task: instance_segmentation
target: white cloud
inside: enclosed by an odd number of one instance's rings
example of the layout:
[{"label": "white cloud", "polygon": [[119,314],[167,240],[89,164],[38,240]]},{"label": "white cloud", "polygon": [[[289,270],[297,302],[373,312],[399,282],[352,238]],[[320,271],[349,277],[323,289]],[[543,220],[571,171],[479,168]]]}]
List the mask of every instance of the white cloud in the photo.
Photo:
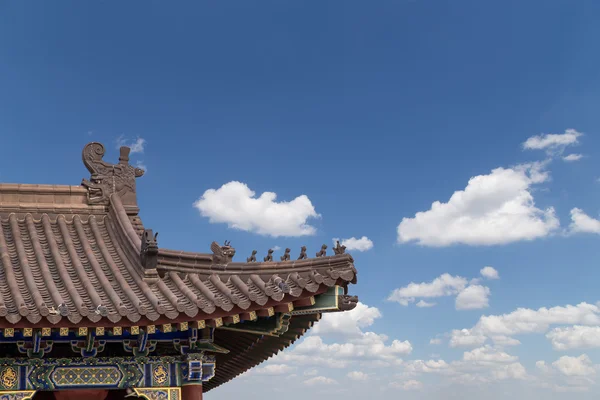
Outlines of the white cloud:
[{"label": "white cloud", "polygon": [[581,154],[577,154],[573,153],[563,157],[563,160],[568,162],[572,162],[581,160],[583,157],[583,155]]},{"label": "white cloud", "polygon": [[554,154],[562,152],[568,146],[579,144],[577,143],[582,134],[574,129],[568,129],[562,134],[542,134],[528,138],[523,144],[523,149],[534,150],[545,150],[550,154]]},{"label": "white cloud", "polygon": [[509,355],[506,352],[500,351],[488,345],[463,353],[463,360],[481,364],[486,363],[513,363],[517,361],[518,357]]},{"label": "white cloud", "polygon": [[369,379],[369,375],[363,372],[359,371],[352,371],[348,373],[347,376],[354,381],[365,381]]},{"label": "white cloud", "polygon": [[146,140],[140,137],[133,141],[128,141],[122,134],[117,140],[117,149],[123,146],[130,147],[130,154],[139,153],[143,153],[145,148]]},{"label": "white cloud", "polygon": [[440,345],[442,342],[443,341],[439,338],[432,338],[431,340],[430,338],[429,344],[434,345]]},{"label": "white cloud", "polygon": [[147,167],[143,162],[138,160],[135,164],[136,167],[141,169],[146,173],[148,172],[148,168]]},{"label": "white cloud", "polygon": [[518,361],[518,357],[509,354],[496,348],[489,346],[483,346],[470,351],[464,352],[463,356],[461,360],[453,361],[449,363],[443,360],[416,360],[408,361],[403,364],[404,373],[399,376],[412,377],[417,377],[422,374],[435,374],[447,377],[453,382],[461,384],[486,383],[511,379],[523,380],[529,377],[524,367]]},{"label": "white cloud", "polygon": [[275,237],[284,236],[299,236],[312,235],[316,233],[316,228],[307,223],[308,218],[319,218],[312,203],[306,195],[301,195],[288,202],[276,202],[277,195],[272,192],[265,192],[256,199],[255,192],[242,182],[233,181],[223,185],[218,189],[209,189],[192,205],[200,211],[202,216],[209,218],[210,223],[226,223],[231,228]]},{"label": "white cloud", "polygon": [[497,168],[487,175],[480,175],[470,179],[465,189],[454,193],[446,204],[439,201],[433,203],[430,210],[417,213],[414,218],[403,218],[397,229],[399,243],[415,242],[422,245],[439,247],[457,244],[474,245],[499,245],[524,240],[531,240],[549,235],[559,227],[559,221],[552,206],[543,210],[536,207],[531,190],[533,185],[545,182],[549,179],[549,175],[544,169],[546,163],[533,163],[519,165],[512,168]]},{"label": "white cloud", "polygon": [[407,380],[409,381],[399,382],[393,382],[389,385],[393,388],[405,390],[418,390],[423,388],[423,383],[419,381],[415,380]]},{"label": "white cloud", "polygon": [[497,270],[490,266],[486,266],[480,270],[480,273],[484,278],[492,280],[499,279],[499,275]]},{"label": "white cloud", "polygon": [[373,248],[373,243],[367,236],[363,236],[357,239],[358,238],[353,237],[346,239],[333,238],[334,246],[339,239],[341,245],[346,246],[346,250],[351,251],[355,250],[362,252],[367,251]]},{"label": "white cloud", "polygon": [[318,370],[316,369],[309,369],[305,371],[304,371],[303,375],[306,376],[314,376],[318,374]]},{"label": "white cloud", "polygon": [[351,311],[340,313],[325,313],[320,321],[316,323],[314,327],[309,332],[314,335],[341,334],[348,336],[361,336],[363,333],[361,329],[373,325],[376,319],[381,318],[382,315],[378,308],[365,305],[364,303],[358,302],[356,307]]},{"label": "white cloud", "polygon": [[277,251],[281,249],[281,247],[276,245],[276,246],[271,247],[271,248],[273,251]]},{"label": "white cloud", "polygon": [[416,306],[420,308],[425,308],[432,307],[436,305],[436,303],[432,302],[427,302],[423,300],[420,300],[420,301],[416,303]]},{"label": "white cloud", "polygon": [[596,348],[600,347],[600,326],[588,326],[576,325],[571,327],[561,327],[555,328],[546,334],[546,336],[550,341],[555,350],[565,350],[585,348]]},{"label": "white cloud", "polygon": [[569,233],[573,234],[576,233],[593,233],[600,234],[600,220],[594,218],[589,216],[580,209],[578,208],[573,208],[570,213],[571,213],[571,219],[572,221],[569,227]]},{"label": "white cloud", "polygon": [[[457,310],[466,310],[486,308],[489,304],[490,288],[476,284],[477,280],[472,280],[470,286],[466,278],[445,273],[430,282],[410,283],[406,286],[395,290],[388,296],[388,301],[394,301],[404,306],[408,305],[415,302],[417,298],[432,298],[456,295],[455,305]],[[415,306],[422,308],[435,306],[436,302],[428,302],[424,300],[420,300]],[[485,269],[486,273],[490,274],[491,272]]]},{"label": "white cloud", "polygon": [[495,336],[491,336],[491,338],[495,345],[503,347],[520,345],[522,343],[518,340],[507,336],[501,335],[493,335]]},{"label": "white cloud", "polygon": [[254,371],[256,374],[263,375],[282,375],[290,373],[294,368],[290,366],[283,364],[269,364],[265,366],[258,368]]},{"label": "white cloud", "polygon": [[304,384],[309,386],[320,385],[332,385],[337,384],[339,383],[335,380],[327,377],[322,376],[318,376],[304,381]]},{"label": "white cloud", "polygon": [[562,356],[556,361],[552,363],[553,367],[554,367],[564,375],[569,376],[588,376],[597,373],[590,359],[586,354],[583,354],[578,357]]},{"label": "white cloud", "polygon": [[414,302],[416,298],[431,298],[455,295],[465,288],[467,284],[467,279],[459,276],[452,276],[446,273],[430,282],[415,283],[411,282],[406,286],[393,291],[388,298],[389,301],[394,301],[406,306],[410,303]]},{"label": "white cloud", "polygon": [[484,286],[478,285],[472,285],[467,287],[458,294],[456,298],[455,304],[457,310],[465,310],[480,309],[485,308],[489,306],[489,297],[491,292],[489,288]]},{"label": "white cloud", "polygon": [[469,329],[463,329],[459,330],[453,330],[451,333],[451,337],[449,343],[450,347],[474,347],[483,345],[487,339],[483,334],[473,332]]},{"label": "white cloud", "polygon": [[[469,329],[455,330],[451,332],[450,347],[481,345],[489,338],[500,337],[505,341],[511,336],[522,334],[547,332],[551,325],[578,325],[595,326],[600,325],[600,310],[598,306],[586,303],[581,303],[575,306],[570,305],[547,308],[543,307],[537,310],[521,308],[507,314],[482,316],[474,327]],[[555,339],[558,344],[561,336],[557,334]]]}]

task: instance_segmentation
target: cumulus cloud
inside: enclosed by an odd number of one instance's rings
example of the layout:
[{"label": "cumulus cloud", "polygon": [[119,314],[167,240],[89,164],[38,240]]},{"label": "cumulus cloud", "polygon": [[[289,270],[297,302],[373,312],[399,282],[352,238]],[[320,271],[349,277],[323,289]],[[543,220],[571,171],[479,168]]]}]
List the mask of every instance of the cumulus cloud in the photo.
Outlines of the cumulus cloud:
[{"label": "cumulus cloud", "polygon": [[403,375],[408,377],[412,376],[417,377],[423,374],[435,374],[447,377],[453,382],[461,384],[486,383],[511,379],[522,380],[528,378],[526,370],[516,357],[496,348],[489,346],[483,346],[470,351],[464,352],[462,359],[454,361],[449,363],[443,360],[413,360],[405,362],[402,366],[404,370]]},{"label": "cumulus cloud", "polygon": [[600,234],[600,220],[594,218],[589,216],[582,210],[578,208],[573,208],[570,213],[571,215],[571,223],[568,232],[572,234],[579,233],[591,233]]},{"label": "cumulus cloud", "polygon": [[582,154],[578,154],[572,153],[574,154],[568,154],[568,155],[563,157],[563,160],[568,162],[572,162],[581,160],[583,157],[583,155]]},{"label": "cumulus cloud", "polygon": [[486,342],[487,338],[486,336],[480,333],[474,332],[470,329],[462,329],[458,330],[452,330],[449,343],[450,347],[474,347],[483,345]]},{"label": "cumulus cloud", "polygon": [[[457,310],[466,310],[486,308],[489,304],[490,288],[477,284],[477,279],[470,282],[465,278],[460,276],[455,276],[445,273],[430,282],[410,283],[406,286],[395,290],[388,296],[388,300],[397,302],[403,306],[407,306],[411,303],[415,302],[417,298],[433,298],[456,295],[455,306]],[[422,308],[435,306],[437,303],[420,300],[415,306]]]},{"label": "cumulus cloud", "polygon": [[596,371],[590,359],[586,354],[583,354],[578,357],[564,356],[560,357],[557,361],[553,362],[552,364],[558,371],[567,376],[585,376],[594,375]]},{"label": "cumulus cloud", "polygon": [[589,348],[600,348],[600,326],[590,326],[577,325],[570,327],[556,327],[545,335],[550,341],[554,349],[563,351],[572,349]]},{"label": "cumulus cloud", "polygon": [[361,336],[363,333],[362,329],[370,326],[374,324],[375,320],[382,317],[382,315],[378,308],[365,305],[364,303],[358,302],[356,307],[351,311],[340,313],[325,313],[322,318],[309,332],[313,335],[321,335],[319,336],[341,334],[348,336]]},{"label": "cumulus cloud", "polygon": [[[490,339],[498,338],[499,341],[506,341],[513,336],[521,334],[544,333],[548,331],[552,325],[575,325],[596,326],[600,325],[600,310],[598,306],[586,303],[581,303],[577,305],[558,306],[550,308],[543,307],[536,310],[524,308],[519,308],[509,314],[482,316],[475,326],[469,329],[455,330],[451,331],[450,346],[454,347],[479,345]],[[550,335],[549,339],[561,344],[567,336],[561,336],[558,330],[555,336]]]},{"label": "cumulus cloud", "polygon": [[562,153],[566,147],[578,144],[582,134],[574,129],[568,129],[562,134],[543,134],[530,137],[523,144],[523,148],[529,150],[544,150],[550,154]]},{"label": "cumulus cloud", "polygon": [[308,219],[320,217],[307,195],[301,195],[288,202],[276,202],[277,196],[274,192],[265,192],[256,199],[255,192],[242,182],[233,181],[223,185],[218,189],[209,189],[192,205],[200,211],[203,217],[209,218],[209,223],[225,223],[231,228],[273,237],[285,236],[289,237],[311,235],[316,234],[316,228],[308,224]]},{"label": "cumulus cloud", "polygon": [[423,300],[420,300],[420,301],[416,303],[416,306],[420,308],[427,308],[432,307],[436,305],[436,303],[432,302],[427,302]]},{"label": "cumulus cloud", "polygon": [[491,292],[489,288],[484,286],[478,285],[470,285],[460,292],[457,296],[455,301],[456,309],[459,310],[465,310],[480,309],[485,308],[489,306],[489,297]]},{"label": "cumulus cloud", "polygon": [[397,302],[404,306],[414,302],[416,298],[432,298],[455,295],[465,288],[468,282],[467,279],[459,276],[453,276],[447,273],[446,273],[430,282],[415,283],[411,282],[406,286],[393,291],[388,298],[388,300]]},{"label": "cumulus cloud", "polygon": [[480,273],[484,278],[492,280],[499,279],[499,274],[497,270],[490,266],[486,266],[480,270]]},{"label": "cumulus cloud", "polygon": [[[399,365],[403,362],[401,357],[410,354],[413,350],[412,345],[409,341],[391,340],[385,335],[362,330],[372,325],[382,315],[377,308],[358,303],[357,307],[350,312],[325,314],[322,320],[318,322],[304,339],[293,348],[285,352],[280,353],[271,359],[269,363],[295,366],[324,366],[330,368],[345,368],[349,366],[365,365],[382,367]],[[328,343],[324,339],[335,339],[335,343]]]},{"label": "cumulus cloud", "polygon": [[348,373],[347,376],[354,381],[365,381],[369,379],[369,375],[361,371],[352,371]]},{"label": "cumulus cloud", "polygon": [[254,373],[260,375],[282,375],[287,374],[294,370],[294,368],[290,366],[283,364],[270,364],[263,367],[255,369]]},{"label": "cumulus cloud", "polygon": [[304,384],[309,386],[322,385],[331,385],[338,384],[338,382],[334,379],[322,376],[318,376],[304,381]]},{"label": "cumulus cloud", "polygon": [[335,246],[337,241],[340,241],[341,245],[346,246],[346,250],[351,251],[358,251],[362,252],[367,251],[373,248],[373,243],[367,236],[363,236],[357,239],[358,238],[353,237],[346,239],[333,238],[333,242]]},{"label": "cumulus cloud", "polygon": [[127,140],[123,134],[117,140],[117,149],[123,146],[130,147],[130,154],[139,153],[143,153],[146,144],[146,140],[138,136],[134,141]]},{"label": "cumulus cloud", "polygon": [[443,341],[439,338],[432,338],[431,340],[430,338],[429,344],[434,345],[440,345],[442,342]]},{"label": "cumulus cloud", "polygon": [[407,380],[409,381],[399,382],[394,382],[390,383],[390,387],[397,389],[407,390],[419,390],[423,388],[423,383],[419,381],[415,380]]},{"label": "cumulus cloud", "polygon": [[361,337],[348,339],[343,343],[326,344],[320,336],[309,336],[290,351],[281,353],[275,357],[273,362],[295,365],[318,365],[333,368],[342,368],[359,363],[364,363],[379,366],[401,365],[402,361],[401,356],[411,354],[412,346],[410,342],[406,341],[394,340],[387,345],[388,336],[366,331]]},{"label": "cumulus cloud", "polygon": [[456,191],[446,203],[435,201],[429,210],[416,213],[414,218],[403,218],[397,229],[399,243],[415,242],[421,245],[439,247],[457,244],[474,245],[499,245],[524,240],[531,240],[549,235],[559,227],[559,222],[552,207],[541,209],[536,207],[532,193],[532,186],[545,182],[550,178],[545,168],[546,163],[537,163],[523,164],[510,168],[496,168],[487,175],[481,175],[471,178],[464,190]]}]

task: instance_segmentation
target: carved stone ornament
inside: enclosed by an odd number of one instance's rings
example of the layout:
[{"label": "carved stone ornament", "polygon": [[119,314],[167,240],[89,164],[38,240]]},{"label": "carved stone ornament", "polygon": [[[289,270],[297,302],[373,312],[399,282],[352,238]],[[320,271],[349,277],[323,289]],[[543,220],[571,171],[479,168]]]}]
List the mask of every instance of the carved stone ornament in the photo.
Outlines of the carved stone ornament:
[{"label": "carved stone ornament", "polygon": [[158,232],[153,235],[153,231],[150,229],[145,229],[141,239],[142,239],[141,249],[140,256],[140,261],[144,269],[156,269],[158,262],[158,252],[159,250],[158,246],[157,241]]},{"label": "carved stone ornament", "polygon": [[266,257],[263,258],[264,262],[272,262],[273,260],[273,254],[274,250],[273,249],[269,249]]},{"label": "carved stone ornament", "polygon": [[88,199],[90,204],[107,204],[112,194],[117,193],[125,207],[137,207],[136,190],[135,179],[142,176],[144,172],[142,169],[129,165],[129,159],[130,147],[120,147],[119,164],[113,164],[103,161],[103,157],[105,153],[105,148],[101,143],[91,142],[84,147],[82,154],[82,158],[83,162],[91,174],[90,180],[82,179],[82,185],[88,189]]},{"label": "carved stone ornament", "polygon": [[290,253],[291,249],[286,247],[284,255],[280,257],[281,261],[290,261]]},{"label": "carved stone ornament", "polygon": [[307,250],[306,246],[302,246],[301,249],[300,256],[299,254],[298,260],[308,259],[307,254],[306,252]]},{"label": "carved stone ornament", "polygon": [[222,247],[216,242],[212,242],[211,246],[211,250],[213,253],[213,265],[226,265],[231,262],[235,254],[235,248],[231,247],[230,242],[226,241]]},{"label": "carved stone ornament", "polygon": [[349,311],[353,309],[357,306],[358,301],[358,297],[356,296],[344,295],[340,295],[338,299],[339,299],[338,306],[339,310],[344,311]]},{"label": "carved stone ornament", "polygon": [[333,248],[334,254],[337,255],[345,254],[346,246],[342,245],[340,245],[340,240],[336,241],[336,247]]},{"label": "carved stone ornament", "polygon": [[327,246],[326,244],[323,244],[320,251],[316,253],[316,257],[322,257],[326,256],[326,252]]},{"label": "carved stone ornament", "polygon": [[251,256],[247,258],[247,262],[250,263],[250,262],[254,262],[258,261],[256,259],[257,250],[253,250]]}]

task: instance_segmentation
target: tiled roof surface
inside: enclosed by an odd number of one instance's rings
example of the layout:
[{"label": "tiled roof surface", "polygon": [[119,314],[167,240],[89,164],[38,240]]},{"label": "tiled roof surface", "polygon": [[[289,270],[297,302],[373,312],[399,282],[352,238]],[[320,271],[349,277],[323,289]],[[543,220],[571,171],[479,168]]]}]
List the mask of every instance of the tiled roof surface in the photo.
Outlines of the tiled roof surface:
[{"label": "tiled roof surface", "polygon": [[335,284],[345,285],[356,278],[352,257],[347,254],[286,262],[246,263],[229,262],[225,265],[214,265],[213,255],[159,249],[156,270],[145,270],[140,260],[141,242],[138,231],[117,195],[112,195],[107,206],[85,205],[86,189],[81,187],[0,184],[0,282],[6,282],[0,288],[0,317],[13,324],[25,321],[35,324],[45,319],[52,324],[68,322],[76,324],[85,319],[94,322],[107,318],[106,327],[123,319],[136,322],[142,318],[152,321],[162,318],[171,320],[183,316],[198,319],[255,309],[298,298],[309,296]]}]

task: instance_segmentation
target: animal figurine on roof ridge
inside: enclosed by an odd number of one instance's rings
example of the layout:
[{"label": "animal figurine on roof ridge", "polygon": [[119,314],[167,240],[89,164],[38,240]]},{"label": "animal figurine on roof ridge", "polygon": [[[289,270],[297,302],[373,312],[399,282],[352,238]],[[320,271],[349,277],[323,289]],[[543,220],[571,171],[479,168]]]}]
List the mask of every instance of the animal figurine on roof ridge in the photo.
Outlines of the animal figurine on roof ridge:
[{"label": "animal figurine on roof ridge", "polygon": [[235,249],[231,246],[229,241],[225,241],[223,247],[216,242],[212,242],[211,246],[211,250],[213,253],[213,265],[225,265],[232,261],[235,254]]}]

